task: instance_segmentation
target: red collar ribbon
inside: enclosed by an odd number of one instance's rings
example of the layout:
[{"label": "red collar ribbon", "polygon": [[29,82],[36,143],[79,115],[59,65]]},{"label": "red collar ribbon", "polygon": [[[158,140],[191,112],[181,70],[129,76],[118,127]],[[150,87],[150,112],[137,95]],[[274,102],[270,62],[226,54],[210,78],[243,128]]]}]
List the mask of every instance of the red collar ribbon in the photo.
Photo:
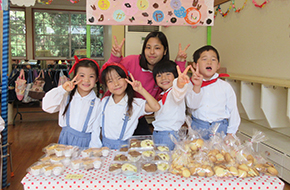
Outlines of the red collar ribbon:
[{"label": "red collar ribbon", "polygon": [[[217,81],[218,78],[223,77],[229,77],[229,75],[225,73],[220,73],[218,77],[214,79],[207,81],[203,81],[201,87],[203,87],[211,84]],[[190,79],[193,84],[194,86],[194,84],[191,79],[190,77]]]},{"label": "red collar ribbon", "polygon": [[171,90],[172,88],[163,94],[162,93],[158,96],[157,101],[163,100],[162,101],[163,106],[165,102],[168,94]]}]

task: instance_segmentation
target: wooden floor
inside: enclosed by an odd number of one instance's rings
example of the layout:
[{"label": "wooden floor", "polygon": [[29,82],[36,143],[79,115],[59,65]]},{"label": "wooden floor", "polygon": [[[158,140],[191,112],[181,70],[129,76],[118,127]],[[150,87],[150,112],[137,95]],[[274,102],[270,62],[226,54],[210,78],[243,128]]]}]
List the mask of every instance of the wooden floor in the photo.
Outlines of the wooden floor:
[{"label": "wooden floor", "polygon": [[[23,190],[23,187],[21,183],[22,178],[26,175],[26,171],[28,167],[38,160],[37,159],[43,155],[42,148],[49,144],[57,142],[59,134],[61,129],[58,125],[57,119],[58,115],[41,112],[42,113],[22,113],[22,122],[20,119],[19,114],[16,119],[15,126],[11,125],[8,128],[8,141],[12,143],[13,167],[14,177],[10,177],[10,172],[9,161],[8,164],[8,175],[7,184],[11,185],[4,189],[11,190]],[[41,108],[19,108],[19,112],[36,111],[41,111]],[[285,182],[285,186],[284,190],[290,190],[290,185]]]}]

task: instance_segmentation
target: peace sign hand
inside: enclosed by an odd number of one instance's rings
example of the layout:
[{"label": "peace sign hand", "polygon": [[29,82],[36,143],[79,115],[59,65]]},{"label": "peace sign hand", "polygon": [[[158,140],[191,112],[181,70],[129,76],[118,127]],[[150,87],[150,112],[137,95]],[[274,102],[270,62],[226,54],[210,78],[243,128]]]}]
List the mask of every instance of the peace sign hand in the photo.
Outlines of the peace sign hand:
[{"label": "peace sign hand", "polygon": [[203,74],[202,76],[199,72],[199,65],[197,62],[196,66],[196,70],[194,70],[192,66],[190,66],[191,72],[192,70],[192,75],[191,79],[194,84],[194,86],[196,86],[200,87],[202,83],[203,79]]},{"label": "peace sign hand", "polygon": [[122,53],[122,48],[124,44],[125,40],[125,37],[119,45],[116,37],[115,35],[114,37],[114,42],[115,42],[112,46],[111,53],[116,57],[121,57]]},{"label": "peace sign hand", "polygon": [[176,59],[176,61],[178,61],[182,62],[186,60],[187,56],[186,50],[187,50],[190,45],[189,43],[182,51],[181,45],[179,42],[179,48],[178,53]]},{"label": "peace sign hand", "polygon": [[75,85],[79,84],[82,80],[78,80],[77,82],[78,73],[71,81],[67,81],[61,86],[68,92],[72,91],[75,87]]},{"label": "peace sign hand", "polygon": [[181,71],[179,67],[180,66],[176,66],[178,74],[177,85],[179,88],[183,88],[185,84],[189,83],[190,81],[189,77],[188,77],[187,73],[190,68],[190,66],[189,66],[185,69],[183,73]]},{"label": "peace sign hand", "polygon": [[132,87],[134,90],[135,91],[139,93],[144,89],[140,81],[135,80],[131,72],[130,75],[130,76],[132,80],[132,83],[129,79],[125,78],[125,79]]}]

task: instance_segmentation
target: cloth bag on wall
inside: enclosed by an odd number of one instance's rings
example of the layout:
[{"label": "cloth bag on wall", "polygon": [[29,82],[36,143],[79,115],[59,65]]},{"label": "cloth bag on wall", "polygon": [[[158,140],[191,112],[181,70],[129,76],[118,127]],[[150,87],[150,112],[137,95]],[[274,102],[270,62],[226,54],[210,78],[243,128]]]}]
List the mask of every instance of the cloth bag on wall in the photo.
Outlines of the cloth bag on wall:
[{"label": "cloth bag on wall", "polygon": [[31,88],[32,88],[33,84],[33,77],[32,70],[29,70],[28,73],[27,84],[26,89],[24,94],[24,98],[23,98],[22,102],[27,103],[34,101],[38,101],[39,100],[35,99],[32,98],[28,95]]},{"label": "cloth bag on wall", "polygon": [[24,71],[25,70],[21,69],[19,76],[15,82],[15,89],[16,95],[18,100],[21,101],[23,99],[25,90],[26,88],[27,83],[26,85],[26,83]]},{"label": "cloth bag on wall", "polygon": [[63,85],[65,82],[71,80],[64,74],[63,70],[61,70],[59,76],[58,86]]},{"label": "cloth bag on wall", "polygon": [[29,96],[34,99],[42,99],[44,97],[45,93],[43,89],[43,87],[45,83],[44,77],[44,73],[43,70],[41,70],[38,76],[39,77],[36,77],[33,83],[33,85],[29,91],[28,96]]},{"label": "cloth bag on wall", "polygon": [[13,69],[8,79],[8,103],[13,103],[17,98],[15,90],[15,82],[17,79],[20,73],[18,70],[14,69]]}]

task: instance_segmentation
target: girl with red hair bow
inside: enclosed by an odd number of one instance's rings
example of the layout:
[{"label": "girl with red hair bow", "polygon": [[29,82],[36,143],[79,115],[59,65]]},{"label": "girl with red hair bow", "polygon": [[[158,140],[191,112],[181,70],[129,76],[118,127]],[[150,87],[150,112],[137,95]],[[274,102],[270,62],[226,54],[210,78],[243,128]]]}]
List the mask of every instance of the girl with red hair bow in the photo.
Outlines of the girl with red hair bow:
[{"label": "girl with red hair bow", "polygon": [[[80,59],[80,60],[75,56],[76,61],[69,73],[75,72],[74,73],[73,79],[47,92],[42,102],[42,107],[45,112],[52,113],[59,112],[59,124],[62,129],[58,143],[68,145],[72,145],[82,147],[88,147],[91,140],[91,135],[93,126],[96,125],[96,120],[98,113],[98,107],[101,100],[96,95],[93,89],[98,82],[99,72],[99,65],[95,60],[86,58]],[[102,145],[99,135],[96,140],[96,147],[101,147]],[[96,129],[100,131],[100,129]]]}]

